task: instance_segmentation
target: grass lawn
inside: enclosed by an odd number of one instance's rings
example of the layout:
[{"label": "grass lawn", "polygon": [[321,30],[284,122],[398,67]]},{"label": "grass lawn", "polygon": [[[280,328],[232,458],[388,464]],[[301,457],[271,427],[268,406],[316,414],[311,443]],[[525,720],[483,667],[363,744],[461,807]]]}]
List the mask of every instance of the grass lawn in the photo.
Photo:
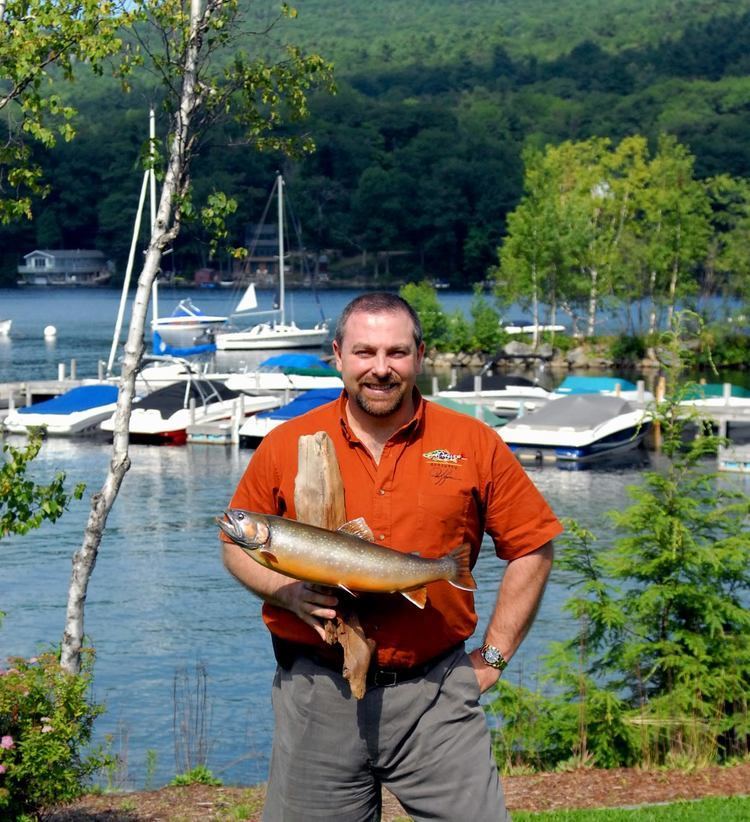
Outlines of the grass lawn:
[{"label": "grass lawn", "polygon": [[649,806],[633,810],[611,809],[557,811],[536,813],[517,811],[512,813],[513,822],[652,822],[665,822],[704,822],[709,819],[718,822],[748,822],[750,818],[750,797],[730,797],[728,798],[712,798],[701,800]]}]

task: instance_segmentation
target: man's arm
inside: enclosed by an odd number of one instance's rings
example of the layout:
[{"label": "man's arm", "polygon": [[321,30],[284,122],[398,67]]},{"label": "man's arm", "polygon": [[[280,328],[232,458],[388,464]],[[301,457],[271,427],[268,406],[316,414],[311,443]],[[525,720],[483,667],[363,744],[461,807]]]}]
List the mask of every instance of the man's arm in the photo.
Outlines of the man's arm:
[{"label": "man's arm", "polygon": [[324,641],[325,637],[322,621],[335,619],[338,601],[328,588],[296,580],[271,570],[257,563],[235,544],[222,541],[223,561],[226,568],[242,585],[266,602],[289,610],[314,629]]},{"label": "man's arm", "polygon": [[[508,662],[520,645],[533,622],[551,569],[553,558],[553,545],[551,541],[534,551],[509,562],[504,574],[493,613],[486,633],[485,642],[498,648]],[[500,675],[498,670],[486,664],[477,648],[469,654],[482,692],[486,691],[496,682]]]}]

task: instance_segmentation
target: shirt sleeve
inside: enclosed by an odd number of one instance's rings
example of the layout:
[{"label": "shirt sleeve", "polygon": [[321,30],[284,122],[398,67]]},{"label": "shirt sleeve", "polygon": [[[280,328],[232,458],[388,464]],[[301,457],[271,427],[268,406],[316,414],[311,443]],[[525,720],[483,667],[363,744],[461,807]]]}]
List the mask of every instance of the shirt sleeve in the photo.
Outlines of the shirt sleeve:
[{"label": "shirt sleeve", "polygon": [[502,559],[511,560],[536,550],[562,532],[562,526],[546,501],[505,443],[498,437],[490,457],[486,502],[486,516],[485,529],[493,539],[497,555]]}]

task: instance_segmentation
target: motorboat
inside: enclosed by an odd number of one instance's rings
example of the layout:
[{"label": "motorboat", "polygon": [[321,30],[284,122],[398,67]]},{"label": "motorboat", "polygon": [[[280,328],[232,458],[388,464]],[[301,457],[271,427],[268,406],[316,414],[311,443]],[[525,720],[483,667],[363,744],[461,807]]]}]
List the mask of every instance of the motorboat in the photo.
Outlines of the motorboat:
[{"label": "motorboat", "polygon": [[274,410],[263,411],[248,418],[239,430],[240,444],[247,447],[254,447],[272,430],[284,422],[302,415],[320,406],[338,399],[341,393],[340,389],[328,388],[320,388],[307,391],[299,395],[286,404]]},{"label": "motorboat", "polygon": [[[277,407],[280,402],[278,395],[265,394],[252,397],[229,389],[221,382],[206,379],[192,378],[170,384],[156,390],[146,396],[132,409],[129,426],[130,439],[134,442],[184,444],[187,440],[187,428],[191,425],[197,425],[229,419],[235,414],[247,415]],[[114,431],[114,415],[100,423],[102,430],[110,432]]]},{"label": "motorboat", "polygon": [[11,331],[12,323],[12,319],[0,319],[0,336],[9,336]]},{"label": "motorboat", "polygon": [[[321,322],[310,328],[300,328],[293,322],[286,322],[285,305],[285,266],[283,190],[285,185],[283,178],[279,173],[271,197],[276,191],[278,201],[279,289],[278,308],[268,312],[255,313],[271,313],[275,317],[270,321],[256,323],[238,331],[220,330],[215,334],[215,342],[217,350],[251,350],[313,348],[323,346],[328,339],[329,329],[326,322]],[[232,313],[232,317],[238,317],[244,313],[241,304]]]},{"label": "motorboat", "polygon": [[425,399],[450,409],[473,417],[480,420],[493,427],[504,424],[507,420],[496,413],[488,406],[484,404],[472,402],[469,400],[457,399],[441,396],[426,396]]},{"label": "motorboat", "polygon": [[582,461],[632,450],[640,446],[650,426],[650,414],[619,397],[596,394],[577,394],[549,400],[545,405],[498,428],[498,433],[520,459],[541,462],[547,460]]},{"label": "motorboat", "polygon": [[522,376],[490,373],[464,377],[453,386],[438,392],[435,396],[455,400],[476,402],[489,405],[496,410],[502,412],[517,413],[521,410],[532,410],[547,402],[551,395],[551,392],[534,382]]},{"label": "motorboat", "polygon": [[706,411],[730,408],[737,409],[741,408],[750,409],[750,390],[728,383],[700,383],[689,386],[680,399],[680,405],[689,406]]},{"label": "motorboat", "polygon": [[229,375],[225,382],[230,389],[240,391],[304,391],[319,388],[343,389],[343,382],[338,372],[318,356],[306,353],[287,353],[264,359],[256,369]]},{"label": "motorboat", "polygon": [[118,392],[118,388],[110,384],[96,384],[76,387],[56,397],[24,407],[15,408],[8,413],[3,422],[3,427],[7,432],[17,434],[27,434],[34,428],[42,429],[48,436],[71,436],[95,433],[98,429],[101,422],[112,415],[116,407]]},{"label": "motorboat", "polygon": [[523,319],[510,319],[501,321],[501,325],[504,332],[511,335],[530,334],[546,332],[563,332],[566,330],[564,325],[558,324],[536,324],[530,321]]},{"label": "motorboat", "polygon": [[190,298],[181,299],[170,316],[158,318],[152,321],[152,332],[156,335],[154,339],[154,350],[158,353],[165,353],[170,350],[179,349],[190,349],[203,344],[212,344],[211,333],[224,326],[228,320],[228,316],[222,316],[205,314],[196,306],[192,302]]}]

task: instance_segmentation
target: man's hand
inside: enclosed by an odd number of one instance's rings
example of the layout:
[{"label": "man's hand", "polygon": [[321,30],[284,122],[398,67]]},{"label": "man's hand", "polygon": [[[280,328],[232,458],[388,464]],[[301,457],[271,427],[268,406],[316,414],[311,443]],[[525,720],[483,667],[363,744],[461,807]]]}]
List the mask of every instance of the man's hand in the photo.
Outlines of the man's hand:
[{"label": "man's hand", "polygon": [[329,587],[301,581],[294,581],[281,586],[276,592],[275,598],[280,605],[290,611],[315,630],[322,640],[326,641],[326,635],[323,624],[326,620],[334,620],[337,615],[335,608],[338,604],[338,599],[334,594],[334,589]]},{"label": "man's hand", "polygon": [[500,677],[500,671],[487,664],[482,657],[478,647],[468,654],[470,660],[472,664],[480,689],[480,693],[483,693],[491,688],[497,682]]}]

